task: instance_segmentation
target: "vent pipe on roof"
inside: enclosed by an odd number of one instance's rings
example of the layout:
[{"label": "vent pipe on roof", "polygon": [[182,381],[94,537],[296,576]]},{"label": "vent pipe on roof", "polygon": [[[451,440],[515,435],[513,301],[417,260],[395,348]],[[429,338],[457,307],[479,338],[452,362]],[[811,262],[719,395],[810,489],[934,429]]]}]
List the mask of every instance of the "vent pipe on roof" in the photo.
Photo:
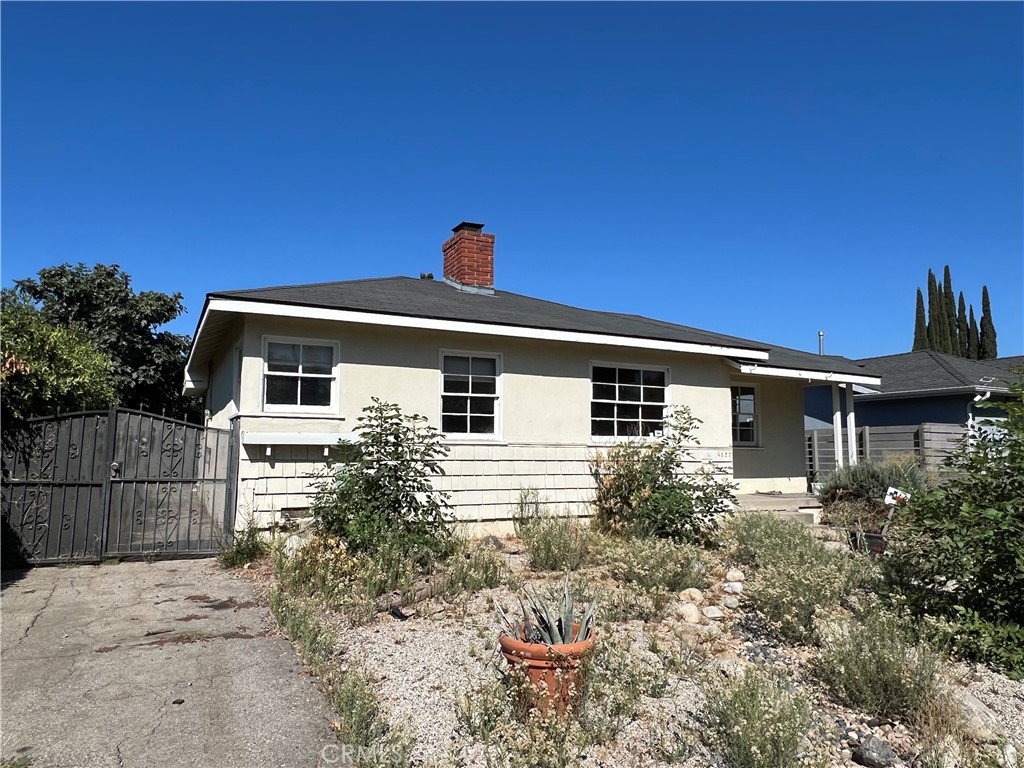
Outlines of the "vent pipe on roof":
[{"label": "vent pipe on roof", "polygon": [[825,334],[824,331],[819,331],[818,334],[819,350],[818,352],[819,356],[824,356],[824,338]]}]

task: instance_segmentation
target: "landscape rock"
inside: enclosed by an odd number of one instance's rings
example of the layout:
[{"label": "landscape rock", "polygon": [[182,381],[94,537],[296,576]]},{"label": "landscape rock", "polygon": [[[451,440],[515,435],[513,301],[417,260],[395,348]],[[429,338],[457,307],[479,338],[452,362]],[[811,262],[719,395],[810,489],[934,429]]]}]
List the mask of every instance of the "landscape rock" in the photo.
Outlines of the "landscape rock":
[{"label": "landscape rock", "polygon": [[703,593],[699,589],[693,588],[684,589],[680,594],[680,599],[698,605],[702,603],[704,599]]},{"label": "landscape rock", "polygon": [[887,768],[897,763],[898,757],[887,743],[873,734],[869,733],[862,738],[853,751],[853,757],[854,761],[869,768]]},{"label": "landscape rock", "polygon": [[745,579],[745,574],[741,570],[737,569],[730,569],[725,575],[725,580],[728,582],[743,582]]},{"label": "landscape rock", "polygon": [[964,717],[964,727],[968,738],[979,744],[1000,742],[1005,738],[1005,731],[998,717],[993,711],[970,692],[958,686],[954,686],[950,689],[954,699],[960,707]]},{"label": "landscape rock", "polygon": [[705,617],[711,620],[721,620],[725,618],[725,614],[723,610],[717,606],[706,606],[702,612]]},{"label": "landscape rock", "polygon": [[736,581],[730,581],[725,583],[723,587],[723,591],[730,594],[741,594],[743,590],[743,583]]},{"label": "landscape rock", "polygon": [[739,598],[733,595],[729,595],[722,600],[722,605],[726,608],[733,610],[737,609],[739,606]]},{"label": "landscape rock", "polygon": [[682,621],[692,624],[698,624],[701,620],[701,613],[698,607],[692,603],[682,603],[676,611],[676,616]]}]

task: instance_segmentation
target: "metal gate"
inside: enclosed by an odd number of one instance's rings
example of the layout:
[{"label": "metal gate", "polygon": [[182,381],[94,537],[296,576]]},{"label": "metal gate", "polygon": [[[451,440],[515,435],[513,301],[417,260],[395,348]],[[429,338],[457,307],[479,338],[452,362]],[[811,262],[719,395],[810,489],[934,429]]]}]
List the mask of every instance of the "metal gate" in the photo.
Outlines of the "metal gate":
[{"label": "metal gate", "polygon": [[106,556],[147,555],[183,556],[215,553],[234,522],[234,469],[237,464],[237,441],[230,430],[212,429],[137,411],[117,409],[106,412],[86,412],[33,420],[14,445],[4,445],[2,506],[5,534],[18,537],[24,556],[33,563],[94,561]]}]

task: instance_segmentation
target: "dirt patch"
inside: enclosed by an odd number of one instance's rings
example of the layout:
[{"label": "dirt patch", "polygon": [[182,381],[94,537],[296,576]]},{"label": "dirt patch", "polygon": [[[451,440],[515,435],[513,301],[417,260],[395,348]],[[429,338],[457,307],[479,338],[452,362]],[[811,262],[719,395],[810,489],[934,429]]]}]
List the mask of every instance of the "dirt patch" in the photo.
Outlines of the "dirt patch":
[{"label": "dirt patch", "polygon": [[182,622],[187,622],[196,620],[200,620],[206,617],[198,614],[191,614],[186,616],[180,617],[175,619],[175,621]]},{"label": "dirt patch", "polygon": [[116,645],[110,646],[101,647],[95,650],[96,653],[108,653],[116,649],[121,646]]},{"label": "dirt patch", "polygon": [[199,602],[211,602],[212,598],[205,594],[200,594],[196,595],[190,595],[185,598],[186,601]]},{"label": "dirt patch", "polygon": [[221,599],[212,598],[205,594],[203,595],[194,595],[184,598],[188,601],[205,603],[203,607],[214,610],[219,610],[252,608],[258,605],[255,601],[238,601],[233,598]]}]

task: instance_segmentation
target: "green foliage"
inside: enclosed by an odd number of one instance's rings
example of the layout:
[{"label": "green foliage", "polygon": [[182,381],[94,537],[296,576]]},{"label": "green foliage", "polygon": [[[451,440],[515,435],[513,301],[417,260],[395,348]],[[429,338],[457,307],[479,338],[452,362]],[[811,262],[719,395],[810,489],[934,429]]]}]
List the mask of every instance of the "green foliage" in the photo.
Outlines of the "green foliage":
[{"label": "green foliage", "polygon": [[913,722],[914,716],[928,707],[938,694],[942,660],[928,645],[912,642],[905,627],[892,616],[877,609],[865,611],[858,619],[835,625],[826,634],[823,651],[817,664],[817,673],[836,700],[849,707],[878,716]]},{"label": "green foliage", "polygon": [[235,534],[230,542],[223,545],[218,555],[218,560],[223,568],[238,568],[254,561],[270,553],[270,544],[255,526],[249,526]]},{"label": "green foliage", "polygon": [[927,327],[923,295],[920,288],[918,288],[916,297],[915,320],[914,338],[912,351],[928,349]]},{"label": "green foliage", "polygon": [[962,358],[970,358],[969,345],[970,333],[967,316],[964,296],[961,290],[958,298],[957,321],[957,335],[959,343],[959,349],[958,353]]},{"label": "green foliage", "polygon": [[994,359],[998,357],[997,342],[997,336],[993,321],[987,285],[982,288],[982,315],[980,325],[979,348],[978,360]]},{"label": "green foliage", "polygon": [[199,400],[181,395],[184,367],[189,346],[189,337],[155,330],[178,317],[184,310],[181,293],[167,294],[154,291],[135,292],[131,286],[131,278],[116,265],[98,265],[93,266],[65,264],[40,270],[37,279],[15,280],[17,293],[38,305],[44,321],[53,328],[78,328],[86,333],[92,345],[111,360],[110,381],[120,406],[165,413],[169,416],[199,421],[201,405]]},{"label": "green foliage", "polygon": [[706,715],[711,746],[720,754],[728,768],[792,768],[801,764],[802,741],[812,722],[812,712],[809,702],[783,679],[767,671],[751,668],[744,674],[725,683],[708,687]]},{"label": "green foliage", "polygon": [[707,555],[696,546],[651,538],[640,538],[622,542],[609,552],[608,573],[618,581],[635,585],[642,590],[653,590],[662,589],[668,593],[676,593],[691,587],[701,589],[706,588],[711,565]]},{"label": "green foliage", "polygon": [[747,513],[732,520],[727,532],[733,553],[742,561],[756,566],[747,591],[751,606],[759,613],[773,633],[787,642],[806,643],[815,641],[815,621],[848,603],[851,596],[871,583],[873,576],[873,566],[867,558],[828,549],[823,543],[809,535],[801,524],[777,519],[766,513]]},{"label": "green foliage", "polygon": [[912,497],[900,515],[899,535],[889,570],[891,579],[916,614],[939,616],[961,624],[963,632],[954,648],[963,655],[1000,664],[1017,675],[1024,674],[1024,651],[1015,651],[1010,658],[999,652],[993,638],[1020,638],[1024,621],[1024,531],[1024,384],[1018,382],[1011,387],[1012,399],[999,405],[1008,413],[1001,430],[966,437],[946,461],[951,471],[945,482],[932,491]]},{"label": "green foliage", "polygon": [[511,637],[533,643],[543,643],[548,645],[565,644],[586,640],[593,635],[598,601],[596,597],[584,605],[577,605],[567,574],[560,590],[553,590],[543,594],[524,586],[523,593],[527,601],[520,600],[522,618],[507,614],[498,604],[497,609],[504,625],[503,632]]},{"label": "green foliage", "polygon": [[686,407],[678,407],[666,421],[665,437],[655,440],[633,440],[615,445],[595,455],[590,462],[590,471],[596,482],[594,522],[598,530],[628,536],[657,536],[683,542],[707,541],[716,524],[716,518],[735,501],[734,484],[716,474],[713,469],[704,465],[690,472],[685,464],[692,459],[689,446],[698,445],[694,432],[700,422]]},{"label": "green foliage", "polygon": [[890,509],[883,501],[889,487],[895,487],[914,495],[923,492],[926,487],[925,477],[913,454],[891,454],[879,460],[868,460],[839,468],[824,478],[818,497],[823,506],[823,522],[863,531],[880,532],[888,517]]},{"label": "green foliage", "polygon": [[36,307],[10,289],[5,289],[0,296],[0,343],[2,347],[2,363],[0,367],[0,380],[3,388],[2,417],[5,433],[12,427],[22,426],[29,417],[50,415],[58,411],[88,410],[108,406],[116,396],[110,381],[112,361],[94,346],[87,331],[78,325],[53,326]]},{"label": "green foliage", "polygon": [[968,359],[977,360],[979,355],[979,329],[974,315],[973,304],[969,309],[969,325],[968,348]]},{"label": "green foliage", "polygon": [[452,542],[447,495],[434,489],[430,478],[444,474],[440,462],[449,452],[437,430],[428,425],[425,417],[404,415],[398,406],[373,398],[372,404],[366,407],[355,428],[360,437],[359,454],[350,464],[330,462],[316,488],[311,508],[320,530],[344,540],[352,552],[374,553],[383,546],[395,546],[421,561],[448,551]]}]

